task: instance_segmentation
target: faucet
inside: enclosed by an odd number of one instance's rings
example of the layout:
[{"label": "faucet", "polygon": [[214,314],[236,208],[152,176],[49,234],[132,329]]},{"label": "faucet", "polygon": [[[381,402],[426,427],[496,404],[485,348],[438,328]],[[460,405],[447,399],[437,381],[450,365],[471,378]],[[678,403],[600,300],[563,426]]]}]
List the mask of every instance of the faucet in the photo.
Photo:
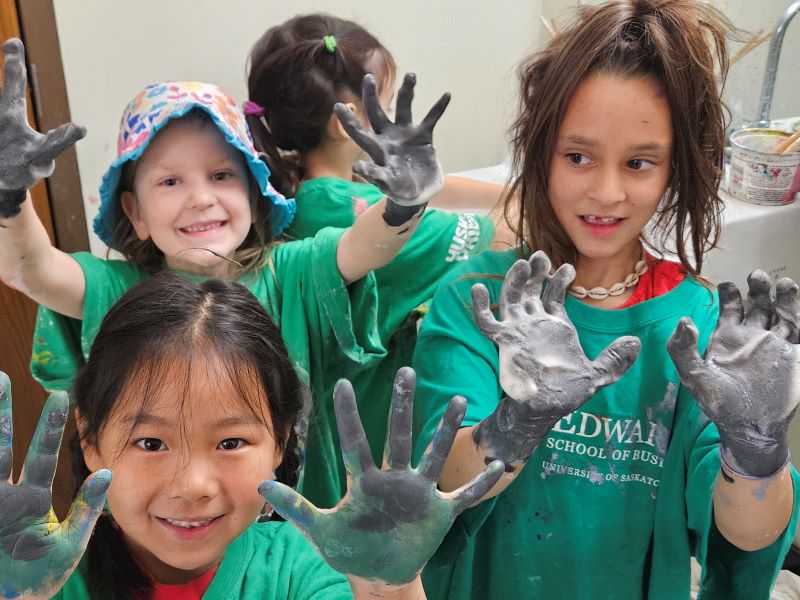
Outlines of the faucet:
[{"label": "faucet", "polygon": [[770,114],[779,58],[786,29],[789,23],[800,10],[800,0],[798,0],[789,5],[777,23],[770,42],[766,67],[764,75],[759,105],[759,111],[757,119],[757,126],[762,128],[770,125]]}]

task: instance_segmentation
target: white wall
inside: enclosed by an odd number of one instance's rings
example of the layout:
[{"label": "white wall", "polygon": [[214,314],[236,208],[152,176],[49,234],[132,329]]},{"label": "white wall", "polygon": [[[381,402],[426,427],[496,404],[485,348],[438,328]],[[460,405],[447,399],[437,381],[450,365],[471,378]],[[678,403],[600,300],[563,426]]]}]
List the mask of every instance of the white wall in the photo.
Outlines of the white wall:
[{"label": "white wall", "polygon": [[[446,172],[499,163],[507,154],[506,133],[515,109],[517,62],[537,44],[541,1],[466,2],[454,0],[387,0],[368,2],[352,0],[229,0],[225,2],[206,0],[54,0],[72,120],[88,127],[87,137],[76,146],[89,223],[96,212],[97,190],[102,174],[114,156],[118,122],[122,109],[146,83],[168,79],[208,81],[222,86],[239,101],[245,100],[245,61],[251,45],[269,27],[299,13],[322,11],[359,22],[374,34],[392,51],[400,71],[416,71],[418,79],[415,107],[420,115],[446,90],[454,97],[436,131],[436,143]],[[105,246],[91,234],[91,245],[95,253],[105,253]]]}]

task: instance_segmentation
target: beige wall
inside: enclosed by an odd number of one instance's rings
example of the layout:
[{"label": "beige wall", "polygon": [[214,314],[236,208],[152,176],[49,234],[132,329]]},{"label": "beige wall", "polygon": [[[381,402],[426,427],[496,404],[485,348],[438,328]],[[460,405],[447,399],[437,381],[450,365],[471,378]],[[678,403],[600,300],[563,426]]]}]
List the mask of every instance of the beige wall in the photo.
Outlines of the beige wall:
[{"label": "beige wall", "polygon": [[[443,91],[450,91],[454,98],[437,129],[436,142],[445,170],[454,171],[498,163],[507,155],[506,133],[514,107],[516,62],[538,42],[540,1],[467,2],[454,0],[384,0],[373,2],[346,0],[311,1],[307,0],[229,0],[225,2],[205,0],[54,0],[72,118],[88,128],[88,135],[76,147],[89,220],[96,212],[96,191],[103,173],[114,155],[119,114],[134,94],[146,83],[166,79],[196,79],[217,83],[242,102],[245,98],[245,61],[251,44],[269,27],[299,13],[321,11],[356,20],[376,35],[392,51],[401,72],[413,69],[418,75],[416,108],[419,114],[434,102]],[[92,247],[95,252],[105,252],[101,243],[92,235]]]}]

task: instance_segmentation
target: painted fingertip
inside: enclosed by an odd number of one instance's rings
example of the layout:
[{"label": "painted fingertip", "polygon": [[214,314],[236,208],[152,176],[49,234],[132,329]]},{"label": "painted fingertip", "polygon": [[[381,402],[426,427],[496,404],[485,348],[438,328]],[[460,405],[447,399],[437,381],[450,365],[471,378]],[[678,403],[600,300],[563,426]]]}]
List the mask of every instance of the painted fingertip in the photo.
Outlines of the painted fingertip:
[{"label": "painted fingertip", "polygon": [[261,482],[258,487],[258,491],[260,495],[264,496],[273,492],[278,486],[278,482],[271,480],[266,480]]},{"label": "painted fingertip", "polygon": [[2,44],[2,49],[5,54],[12,54],[21,52],[24,47],[20,39],[16,38],[11,38]]},{"label": "painted fingertip", "polygon": [[776,293],[788,295],[796,295],[798,291],[798,286],[796,282],[792,279],[788,277],[784,277],[779,279],[776,285]]},{"label": "painted fingertip", "polygon": [[90,480],[85,492],[85,497],[88,502],[93,503],[105,496],[106,493],[112,482],[112,472],[108,469],[100,469],[91,475]]}]

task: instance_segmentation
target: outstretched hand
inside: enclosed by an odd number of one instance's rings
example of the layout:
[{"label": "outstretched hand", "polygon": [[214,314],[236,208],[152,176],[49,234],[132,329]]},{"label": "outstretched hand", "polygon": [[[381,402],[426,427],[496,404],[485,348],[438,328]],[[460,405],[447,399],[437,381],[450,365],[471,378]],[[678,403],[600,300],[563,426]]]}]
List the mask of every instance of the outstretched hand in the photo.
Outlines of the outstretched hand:
[{"label": "outstretched hand", "polygon": [[[336,103],[334,110],[342,125],[354,141],[369,154],[374,163],[359,161],[354,168],[356,172],[381,189],[392,202],[387,210],[387,222],[391,225],[400,225],[423,207],[443,186],[443,174],[432,143],[433,128],[443,113],[450,99],[450,95],[446,93],[434,105],[419,125],[413,124],[411,108],[416,77],[412,72],[405,76],[397,97],[395,122],[391,121],[380,105],[376,80],[370,73],[364,77],[362,87],[362,101],[372,129],[365,128],[354,113],[343,104]],[[389,222],[393,216],[395,222]]]},{"label": "outstretched hand", "polygon": [[689,390],[708,417],[716,424],[720,435],[722,456],[731,470],[744,476],[759,477],[769,476],[782,468],[789,458],[787,432],[789,424],[800,400],[800,348],[796,345],[798,332],[796,318],[800,313],[797,295],[798,287],[791,279],[783,278],[777,284],[774,306],[770,296],[770,278],[764,271],[756,270],[748,276],[749,305],[746,311],[738,288],[729,281],[718,285],[720,308],[719,320],[702,358],[698,351],[698,331],[687,316],[680,320],[668,344],[668,349],[682,382]]},{"label": "outstretched hand", "polygon": [[480,500],[502,475],[503,465],[498,461],[492,463],[470,483],[450,493],[442,493],[437,488],[437,481],[465,412],[466,400],[457,396],[452,399],[435,433],[431,444],[416,468],[411,468],[412,438],[411,430],[415,376],[411,368],[400,369],[395,380],[385,458],[389,467],[381,470],[374,464],[357,409],[355,395],[349,382],[341,379],[333,393],[344,464],[348,474],[348,492],[333,509],[320,510],[292,489],[276,481],[266,481],[260,485],[260,493],[281,515],[296,526],[334,569],[352,576],[398,585],[412,581],[435,551],[457,515]]},{"label": "outstretched hand", "polygon": [[5,78],[4,85],[0,99],[0,219],[17,216],[28,189],[41,179],[53,174],[55,157],[74,144],[85,135],[85,129],[73,123],[64,124],[46,134],[42,134],[29,127],[27,118],[25,53],[22,41],[12,38],[3,43]]},{"label": "outstretched hand", "polygon": [[0,371],[0,598],[51,598],[62,586],[79,562],[88,542],[95,523],[103,508],[108,487],[111,481],[111,471],[101,469],[86,480],[73,504],[69,514],[63,522],[58,522],[52,509],[51,490],[61,439],[69,408],[68,396],[62,392],[51,394],[45,405],[27,455],[19,483],[15,485],[11,482],[12,466],[12,402],[8,377]]},{"label": "outstretched hand", "polygon": [[[539,250],[527,260],[518,260],[509,270],[504,280],[499,303],[500,322],[491,313],[488,289],[480,283],[472,287],[475,319],[483,334],[499,346],[500,385],[508,397],[502,400],[496,411],[476,426],[474,437],[477,444],[485,446],[489,455],[500,459],[510,466],[527,461],[538,444],[561,418],[582,406],[599,389],[617,381],[637,358],[640,347],[639,339],[631,336],[619,337],[593,361],[587,358],[580,345],[577,333],[564,308],[566,292],[574,277],[574,268],[568,264],[563,265],[549,278],[550,259]],[[541,291],[546,279],[546,290]]]}]

